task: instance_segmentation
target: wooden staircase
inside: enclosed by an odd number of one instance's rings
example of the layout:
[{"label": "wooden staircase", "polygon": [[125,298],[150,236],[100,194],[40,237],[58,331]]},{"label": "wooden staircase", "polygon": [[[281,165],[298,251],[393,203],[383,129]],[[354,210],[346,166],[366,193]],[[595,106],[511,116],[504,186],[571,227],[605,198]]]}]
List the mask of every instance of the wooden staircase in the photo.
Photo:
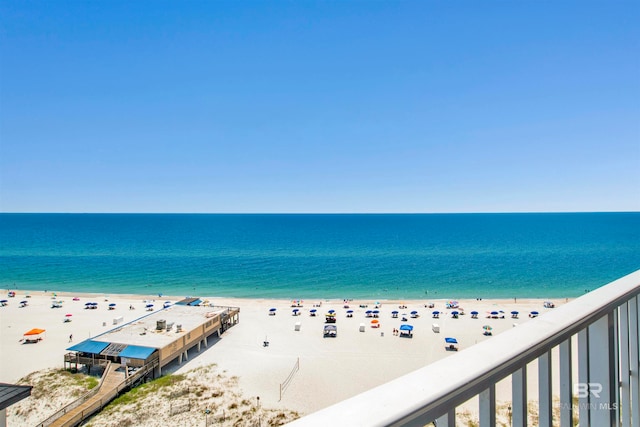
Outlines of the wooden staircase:
[{"label": "wooden staircase", "polygon": [[104,373],[104,378],[98,392],[76,408],[70,410],[49,425],[59,427],[66,427],[75,426],[92,414],[100,410],[118,394],[122,385],[125,381],[125,373],[117,370],[122,365],[114,363],[110,363],[107,372]]}]

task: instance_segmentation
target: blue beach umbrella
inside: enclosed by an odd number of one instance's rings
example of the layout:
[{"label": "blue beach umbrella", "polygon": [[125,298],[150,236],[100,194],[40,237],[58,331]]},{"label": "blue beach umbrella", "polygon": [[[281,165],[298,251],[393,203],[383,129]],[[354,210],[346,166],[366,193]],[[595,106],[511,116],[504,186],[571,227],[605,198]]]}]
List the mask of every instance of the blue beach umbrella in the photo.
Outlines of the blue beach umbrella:
[{"label": "blue beach umbrella", "polygon": [[375,314],[379,314],[379,310],[373,310],[372,313]]},{"label": "blue beach umbrella", "polygon": [[147,308],[153,307],[155,305],[151,304],[147,304],[146,307]]},{"label": "blue beach umbrella", "polygon": [[396,311],[393,311],[390,313],[394,314],[398,314],[400,312]]},{"label": "blue beach umbrella", "polygon": [[493,311],[489,314],[493,315],[497,315],[500,314],[496,311]]},{"label": "blue beach umbrella", "polygon": [[354,312],[354,310],[347,310],[347,314],[348,312],[349,314]]},{"label": "blue beach umbrella", "polygon": [[116,305],[116,303],[111,303],[110,302],[109,307],[115,307]]},{"label": "blue beach umbrella", "polygon": [[418,311],[412,311],[411,314],[418,314]]},{"label": "blue beach umbrella", "polygon": [[399,329],[405,331],[411,331],[413,330],[413,326],[408,324],[402,324]]},{"label": "blue beach umbrella", "polygon": [[456,344],[458,343],[456,338],[448,337],[444,339],[447,344]]},{"label": "blue beach umbrella", "polygon": [[310,313],[316,313],[317,311],[317,309],[312,309],[311,308]]},{"label": "blue beach umbrella", "polygon": [[470,314],[474,315],[478,315],[480,313],[477,311],[471,311]]},{"label": "blue beach umbrella", "polygon": [[271,312],[275,312],[276,310],[276,308],[270,308],[269,311]]},{"label": "blue beach umbrella", "polygon": [[433,311],[432,314],[437,315],[441,313],[438,311]]},{"label": "blue beach umbrella", "polygon": [[331,314],[336,312],[335,311],[335,310],[332,309],[327,312]]}]

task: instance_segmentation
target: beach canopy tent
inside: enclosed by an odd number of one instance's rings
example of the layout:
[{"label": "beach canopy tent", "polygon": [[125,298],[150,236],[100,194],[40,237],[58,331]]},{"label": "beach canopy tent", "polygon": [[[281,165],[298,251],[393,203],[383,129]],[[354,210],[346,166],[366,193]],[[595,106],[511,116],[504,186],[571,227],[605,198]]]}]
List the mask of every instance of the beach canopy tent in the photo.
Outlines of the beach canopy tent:
[{"label": "beach canopy tent", "polygon": [[477,318],[479,313],[478,311],[471,311],[470,314],[471,314],[471,318]]},{"label": "beach canopy tent", "polygon": [[324,328],[324,336],[326,337],[328,336],[333,337],[337,336],[337,326],[332,324],[330,325],[325,325]]},{"label": "beach canopy tent", "polygon": [[511,311],[512,318],[518,318],[519,312],[517,311]]},{"label": "beach canopy tent", "polygon": [[433,318],[439,318],[439,316],[440,312],[438,311],[434,311],[432,312]]},{"label": "beach canopy tent", "polygon": [[311,316],[316,316],[317,310],[318,309],[312,309],[309,311],[310,315]]},{"label": "beach canopy tent", "polygon": [[456,338],[451,337],[447,337],[446,339],[445,337],[445,342],[447,345],[446,349],[456,351],[458,350],[458,342]]},{"label": "beach canopy tent", "polygon": [[23,338],[25,342],[37,342],[43,339],[44,337],[44,333],[47,331],[44,329],[35,328],[28,331],[24,334]]},{"label": "beach canopy tent", "polygon": [[392,318],[397,318],[399,313],[398,311],[392,311],[391,314],[392,314]]},{"label": "beach canopy tent", "polygon": [[452,318],[458,318],[459,314],[459,312],[457,311],[453,311],[451,312]]},{"label": "beach canopy tent", "polygon": [[408,324],[402,324],[399,329],[400,331],[400,336],[403,336],[412,337],[413,326]]}]

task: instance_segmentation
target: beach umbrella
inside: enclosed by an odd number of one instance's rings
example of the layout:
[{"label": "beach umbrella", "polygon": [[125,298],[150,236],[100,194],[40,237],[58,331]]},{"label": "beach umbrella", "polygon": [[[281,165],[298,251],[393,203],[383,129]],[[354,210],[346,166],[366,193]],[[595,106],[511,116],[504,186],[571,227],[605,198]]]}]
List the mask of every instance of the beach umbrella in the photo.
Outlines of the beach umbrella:
[{"label": "beach umbrella", "polygon": [[456,344],[458,343],[456,338],[448,337],[446,339],[445,337],[445,342],[449,344]]},{"label": "beach umbrella", "polygon": [[400,312],[396,311],[393,311],[390,313],[394,314],[398,314]]},{"label": "beach umbrella", "polygon": [[496,311],[493,311],[489,314],[493,315],[497,315],[500,314]]},{"label": "beach umbrella", "polygon": [[379,310],[373,310],[372,313],[375,314],[379,314]]},{"label": "beach umbrella", "polygon": [[511,311],[511,314],[516,315],[520,313],[517,311]]},{"label": "beach umbrella", "polygon": [[115,307],[116,305],[116,303],[111,303],[110,302],[109,307]]},{"label": "beach umbrella", "polygon": [[411,331],[413,330],[413,326],[408,324],[402,324],[399,329],[405,331]]},{"label": "beach umbrella", "polygon": [[354,310],[350,310],[352,309],[348,310],[347,309],[347,313],[349,313],[349,314],[354,312]]},{"label": "beach umbrella", "polygon": [[418,311],[412,311],[411,314],[413,315],[418,314]]},{"label": "beach umbrella", "polygon": [[479,314],[478,311],[471,311],[470,314],[474,315],[478,315]]},{"label": "beach umbrella", "polygon": [[148,304],[147,303],[146,308],[150,308],[154,306],[153,304]]},{"label": "beach umbrella", "polygon": [[436,315],[441,313],[438,311],[434,311],[431,313]]},{"label": "beach umbrella", "polygon": [[29,302],[26,300],[24,300],[19,303],[21,304],[26,304]]},{"label": "beach umbrella", "polygon": [[311,308],[310,313],[316,313],[317,311],[317,309],[312,309]]},{"label": "beach umbrella", "polygon": [[370,314],[374,311],[371,310],[368,310],[364,313],[369,314]]},{"label": "beach umbrella", "polygon": [[373,324],[375,324],[379,323],[379,320],[378,319],[374,319],[370,322]]},{"label": "beach umbrella", "polygon": [[332,309],[327,312],[330,314],[336,313],[335,312],[335,310]]},{"label": "beach umbrella", "polygon": [[275,312],[276,310],[276,308],[270,308],[269,311],[271,312]]}]

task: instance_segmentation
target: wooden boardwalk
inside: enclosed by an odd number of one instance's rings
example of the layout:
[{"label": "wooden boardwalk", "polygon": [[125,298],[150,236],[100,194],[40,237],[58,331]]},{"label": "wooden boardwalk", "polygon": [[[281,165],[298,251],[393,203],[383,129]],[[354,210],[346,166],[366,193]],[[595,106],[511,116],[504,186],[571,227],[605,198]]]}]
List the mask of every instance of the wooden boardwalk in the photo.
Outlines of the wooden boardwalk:
[{"label": "wooden boardwalk", "polygon": [[125,380],[125,373],[117,370],[122,365],[113,363],[109,367],[107,372],[98,392],[76,408],[70,410],[52,423],[51,426],[58,427],[68,427],[76,425],[93,413],[97,412],[114,398],[120,391]]}]

